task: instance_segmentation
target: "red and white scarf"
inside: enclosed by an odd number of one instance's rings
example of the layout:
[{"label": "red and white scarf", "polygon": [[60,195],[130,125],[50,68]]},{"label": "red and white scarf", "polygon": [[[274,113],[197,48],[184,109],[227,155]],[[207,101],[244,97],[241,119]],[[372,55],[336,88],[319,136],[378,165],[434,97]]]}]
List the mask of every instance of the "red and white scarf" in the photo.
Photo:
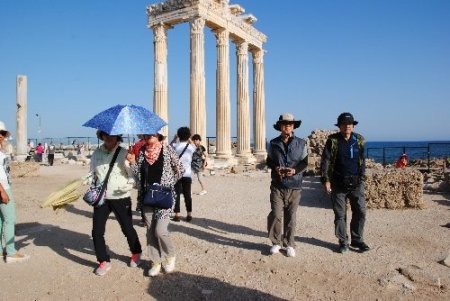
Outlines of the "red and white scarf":
[{"label": "red and white scarf", "polygon": [[162,144],[159,142],[152,145],[146,145],[146,148],[144,153],[146,161],[151,165],[153,165],[157,160],[159,156],[162,149]]}]

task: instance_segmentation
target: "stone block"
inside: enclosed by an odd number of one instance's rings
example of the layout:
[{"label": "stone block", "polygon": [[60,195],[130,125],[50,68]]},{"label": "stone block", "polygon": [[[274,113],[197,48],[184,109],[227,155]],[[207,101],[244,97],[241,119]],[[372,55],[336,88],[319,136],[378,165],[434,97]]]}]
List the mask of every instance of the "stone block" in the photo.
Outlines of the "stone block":
[{"label": "stone block", "polygon": [[376,169],[367,170],[365,182],[365,194],[368,208],[386,208],[391,209],[412,208],[421,209],[424,207],[423,196],[423,175],[417,170],[410,168],[406,168],[402,169],[394,169],[374,170]]}]

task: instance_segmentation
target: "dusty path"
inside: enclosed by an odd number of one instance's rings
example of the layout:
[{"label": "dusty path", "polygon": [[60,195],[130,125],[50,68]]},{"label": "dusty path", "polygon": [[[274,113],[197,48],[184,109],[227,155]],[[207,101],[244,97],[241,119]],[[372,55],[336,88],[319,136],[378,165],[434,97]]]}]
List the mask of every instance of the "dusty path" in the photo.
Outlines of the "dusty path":
[{"label": "dusty path", "polygon": [[[145,266],[135,269],[127,268],[129,252],[118,224],[112,216],[107,225],[106,239],[112,258],[113,268],[105,277],[98,277],[92,273],[96,265],[91,238],[91,208],[81,201],[56,214],[50,209],[40,209],[39,205],[47,195],[68,181],[87,172],[87,167],[63,165],[50,167],[41,166],[39,177],[15,179],[14,190],[17,207],[17,244],[26,253],[32,255],[29,262],[17,264],[0,264],[0,300],[266,300],[450,300],[450,268],[438,263],[450,252],[450,229],[441,226],[450,222],[450,196],[425,194],[427,210],[369,210],[366,231],[366,240],[374,249],[364,254],[353,252],[343,255],[335,252],[336,242],[333,232],[333,213],[315,178],[307,178],[298,215],[297,244],[297,256],[293,259],[280,254],[268,256],[269,243],[265,228],[268,211],[269,174],[262,172],[232,175],[219,174],[207,177],[208,195],[193,195],[194,219],[191,224],[184,221],[170,225],[178,255],[176,273],[150,279],[146,275],[149,269]],[[145,228],[140,226],[136,215],[136,226],[141,242],[145,244]],[[194,182],[193,191],[199,192],[198,184]],[[414,281],[407,280],[405,273]]]}]

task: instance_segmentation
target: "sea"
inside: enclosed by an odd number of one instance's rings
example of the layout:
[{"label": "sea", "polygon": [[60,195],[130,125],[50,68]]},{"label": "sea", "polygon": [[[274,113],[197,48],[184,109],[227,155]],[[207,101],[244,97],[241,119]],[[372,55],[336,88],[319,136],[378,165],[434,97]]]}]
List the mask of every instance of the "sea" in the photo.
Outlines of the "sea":
[{"label": "sea", "polygon": [[401,154],[408,154],[408,160],[444,158],[450,158],[450,141],[404,141],[400,142],[386,141],[366,141],[365,150],[366,154],[366,158],[374,159],[376,162],[384,164],[390,164],[395,163]]}]

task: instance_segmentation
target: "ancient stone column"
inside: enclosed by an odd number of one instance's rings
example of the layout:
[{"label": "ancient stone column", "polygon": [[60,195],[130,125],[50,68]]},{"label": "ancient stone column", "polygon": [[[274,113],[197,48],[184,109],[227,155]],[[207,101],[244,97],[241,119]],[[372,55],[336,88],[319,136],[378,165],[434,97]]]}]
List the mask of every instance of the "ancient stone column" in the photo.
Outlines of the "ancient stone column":
[{"label": "ancient stone column", "polygon": [[264,82],[264,72],[263,59],[264,51],[261,49],[255,49],[252,51],[253,57],[253,77],[254,81],[253,90],[253,111],[254,125],[253,123],[254,131],[254,140],[255,146],[254,153],[255,157],[259,160],[265,158],[266,154],[265,118],[265,105]]},{"label": "ancient stone column", "polygon": [[216,158],[221,159],[227,159],[231,157],[230,110],[230,97],[229,88],[230,84],[229,71],[229,32],[225,29],[218,29],[214,31],[217,41],[217,59],[216,82]]},{"label": "ancient stone column", "polygon": [[27,156],[27,76],[22,75],[18,75],[16,79],[16,103],[17,107],[16,118],[16,160],[20,161],[24,161]]},{"label": "ancient stone column", "polygon": [[[168,122],[168,81],[167,50],[167,31],[168,27],[161,23],[152,27],[154,34],[154,88],[153,111],[159,116],[167,122]],[[164,135],[168,136],[168,125],[162,129]]]},{"label": "ancient stone column", "polygon": [[204,52],[204,32],[205,20],[202,18],[197,18],[192,20],[190,26],[190,47],[191,51],[190,56],[190,128],[192,134],[198,134],[202,137],[202,141],[206,141],[206,114],[205,91],[205,75]]},{"label": "ancient stone column", "polygon": [[237,65],[237,147],[236,156],[247,157],[251,156],[250,145],[250,122],[248,80],[249,75],[248,72],[248,42],[241,42],[236,45]]}]

